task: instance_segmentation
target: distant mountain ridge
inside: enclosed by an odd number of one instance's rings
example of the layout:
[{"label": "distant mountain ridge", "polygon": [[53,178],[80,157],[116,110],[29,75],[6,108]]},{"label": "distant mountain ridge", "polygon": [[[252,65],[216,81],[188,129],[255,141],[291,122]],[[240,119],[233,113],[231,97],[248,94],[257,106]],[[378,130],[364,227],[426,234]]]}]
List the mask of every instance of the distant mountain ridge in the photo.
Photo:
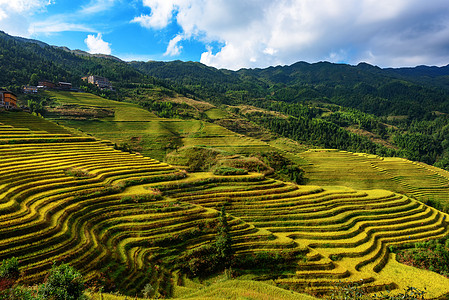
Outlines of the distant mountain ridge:
[{"label": "distant mountain ridge", "polygon": [[197,98],[219,104],[235,104],[260,99],[290,102],[316,101],[341,105],[378,115],[424,115],[433,111],[449,113],[449,65],[441,67],[418,66],[414,68],[388,68],[384,69],[364,63],[353,65],[324,62],[311,63],[299,62],[286,66],[276,66],[260,69],[243,69],[236,71],[214,68],[198,62],[184,62],[180,61],[162,62],[155,61],[143,62],[125,62],[116,57],[104,55],[93,55],[81,50],[71,50],[66,47],[55,47],[39,41],[10,36],[2,32],[0,36],[0,62],[3,70],[0,76],[0,86],[19,86],[31,83],[31,76],[58,81],[69,81],[76,85],[81,83],[81,77],[90,74],[101,75],[119,84],[146,82],[156,83],[184,95]]}]

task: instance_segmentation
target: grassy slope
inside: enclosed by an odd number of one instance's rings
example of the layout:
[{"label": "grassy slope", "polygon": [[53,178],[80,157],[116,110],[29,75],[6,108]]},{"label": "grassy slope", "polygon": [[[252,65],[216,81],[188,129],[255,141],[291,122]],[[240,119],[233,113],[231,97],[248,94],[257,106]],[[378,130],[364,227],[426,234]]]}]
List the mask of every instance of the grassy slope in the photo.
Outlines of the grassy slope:
[{"label": "grassy slope", "polygon": [[[55,99],[58,104],[72,104],[112,109],[115,113],[114,117],[105,118],[94,120],[76,120],[59,117],[58,122],[66,126],[76,128],[104,140],[109,140],[118,144],[123,143],[134,144],[142,154],[161,160],[165,157],[166,151],[172,151],[174,146],[210,146],[236,153],[256,152],[271,149],[267,143],[243,136],[235,133],[217,125],[198,120],[163,119],[133,104],[108,100],[91,94],[83,93],[57,92],[52,91],[47,94]],[[225,114],[220,109],[212,109],[211,114],[213,116]]]}]

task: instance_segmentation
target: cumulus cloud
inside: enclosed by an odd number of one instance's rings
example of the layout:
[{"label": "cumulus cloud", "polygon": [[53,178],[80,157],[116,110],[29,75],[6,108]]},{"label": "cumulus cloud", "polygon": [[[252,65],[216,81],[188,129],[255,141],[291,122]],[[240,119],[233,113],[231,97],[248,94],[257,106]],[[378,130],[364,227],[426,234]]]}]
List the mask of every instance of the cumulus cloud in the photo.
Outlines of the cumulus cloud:
[{"label": "cumulus cloud", "polygon": [[98,32],[97,36],[93,35],[88,35],[84,42],[85,42],[88,48],[88,52],[92,54],[103,54],[110,55],[111,51],[110,44],[102,39],[102,35]]},{"label": "cumulus cloud", "polygon": [[143,0],[144,5],[151,8],[151,15],[142,15],[133,19],[131,22],[140,23],[143,27],[159,29],[166,27],[169,23],[176,7],[175,4],[176,0]]},{"label": "cumulus cloud", "polygon": [[319,0],[256,0],[241,1],[237,0],[143,0],[143,4],[151,9],[151,14],[138,16],[133,21],[147,28],[160,29],[175,21],[183,31],[171,40],[166,53],[170,55],[181,51],[182,38],[195,38],[210,46],[216,41],[224,46],[214,52],[210,49],[201,55],[201,62],[212,66],[234,69],[245,67],[265,67],[269,65],[288,64],[301,60],[312,62],[323,60],[353,63],[364,61],[382,66],[401,66],[421,64],[431,64],[440,65],[449,63],[449,7],[446,0],[433,0],[429,1],[415,0]]}]

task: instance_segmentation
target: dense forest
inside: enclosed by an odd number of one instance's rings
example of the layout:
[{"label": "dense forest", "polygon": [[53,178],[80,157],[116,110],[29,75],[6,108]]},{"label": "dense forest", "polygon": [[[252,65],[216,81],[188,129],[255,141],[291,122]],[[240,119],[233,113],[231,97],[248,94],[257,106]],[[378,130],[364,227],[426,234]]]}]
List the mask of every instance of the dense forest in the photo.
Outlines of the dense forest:
[{"label": "dense forest", "polygon": [[[364,63],[355,66],[325,62],[313,63],[299,62],[289,66],[279,66],[262,69],[243,69],[236,71],[218,69],[195,62],[124,62],[114,57],[100,57],[76,50],[72,51],[66,48],[50,46],[42,42],[12,37],[0,31],[0,86],[19,93],[22,85],[30,84],[34,85],[41,79],[72,82],[73,86],[82,86],[84,90],[120,101],[133,101],[163,117],[205,118],[196,114],[187,107],[170,102],[170,98],[181,95],[219,105],[231,106],[234,115],[266,127],[279,136],[285,136],[314,146],[365,152],[388,156],[399,156],[432,164],[449,169],[449,66],[441,67],[420,66],[415,68],[383,69]],[[110,79],[117,91],[113,92],[101,91],[82,82],[81,77],[90,74],[104,76]],[[239,111],[238,105],[249,105],[279,114],[255,113],[247,114]]]}]

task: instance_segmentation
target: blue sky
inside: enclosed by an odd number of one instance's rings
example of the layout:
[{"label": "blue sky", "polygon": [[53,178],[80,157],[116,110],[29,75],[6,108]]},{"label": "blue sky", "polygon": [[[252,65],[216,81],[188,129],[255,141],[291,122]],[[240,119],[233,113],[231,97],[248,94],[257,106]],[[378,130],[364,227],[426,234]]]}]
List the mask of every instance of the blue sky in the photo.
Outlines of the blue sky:
[{"label": "blue sky", "polygon": [[341,62],[356,64],[363,61],[383,67],[415,66],[423,64],[440,66],[449,64],[449,6],[445,0],[235,0],[17,0],[0,0],[0,29],[8,34],[41,40],[49,44],[116,56],[124,60],[170,60],[197,61],[219,68],[238,69],[291,64],[298,61],[316,62],[321,61]]}]

